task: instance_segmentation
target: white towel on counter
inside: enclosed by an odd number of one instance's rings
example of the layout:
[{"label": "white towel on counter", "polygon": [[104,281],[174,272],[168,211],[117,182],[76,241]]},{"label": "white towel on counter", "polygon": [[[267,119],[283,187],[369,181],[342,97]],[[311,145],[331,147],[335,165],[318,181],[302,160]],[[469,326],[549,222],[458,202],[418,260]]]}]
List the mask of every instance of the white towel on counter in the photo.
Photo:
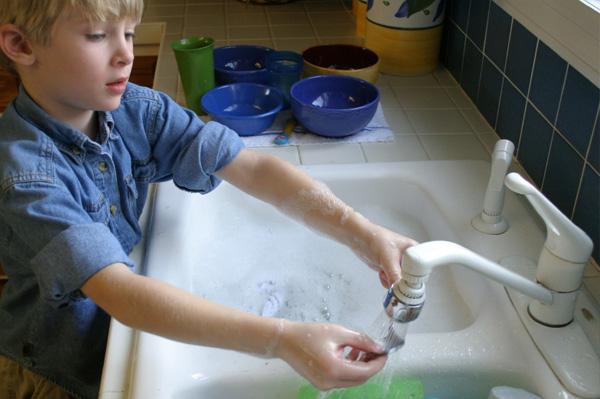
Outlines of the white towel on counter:
[{"label": "white towel on counter", "polygon": [[[353,143],[394,141],[394,135],[392,130],[386,120],[380,103],[372,119],[365,128],[353,135],[341,138],[330,138],[317,135],[306,130],[303,126],[299,125],[295,127],[294,132],[286,145],[303,145],[329,143]],[[274,143],[275,137],[282,132],[286,122],[292,115],[291,110],[288,109],[280,112],[276,117],[274,122],[269,128],[259,135],[241,137],[247,147],[257,147],[280,146]]]}]

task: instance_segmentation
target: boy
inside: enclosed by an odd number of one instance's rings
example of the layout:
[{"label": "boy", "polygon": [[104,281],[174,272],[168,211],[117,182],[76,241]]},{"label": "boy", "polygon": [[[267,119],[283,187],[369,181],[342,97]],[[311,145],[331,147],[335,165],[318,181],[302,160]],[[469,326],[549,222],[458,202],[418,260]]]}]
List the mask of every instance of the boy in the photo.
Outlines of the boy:
[{"label": "boy", "polygon": [[372,223],[341,202],[328,189],[280,159],[245,150],[237,134],[216,122],[204,123],[163,94],[127,83],[133,60],[133,32],[143,9],[142,0],[1,0],[0,5],[0,61],[18,75],[22,83],[17,98],[9,105],[0,121],[0,261],[10,278],[0,302],[0,397],[93,398],[97,396],[110,316],[129,326],[183,342],[219,347],[282,359],[316,386],[323,389],[361,384],[383,367],[387,357],[383,355],[367,362],[343,358],[344,346],[381,355],[381,350],[370,338],[337,325],[295,322],[264,317],[228,309],[151,278],[134,274],[127,255],[140,238],[139,219],[150,183],[172,179],[180,188],[207,194],[223,179],[349,246],[376,271],[386,286],[398,278],[401,253],[415,242]]}]

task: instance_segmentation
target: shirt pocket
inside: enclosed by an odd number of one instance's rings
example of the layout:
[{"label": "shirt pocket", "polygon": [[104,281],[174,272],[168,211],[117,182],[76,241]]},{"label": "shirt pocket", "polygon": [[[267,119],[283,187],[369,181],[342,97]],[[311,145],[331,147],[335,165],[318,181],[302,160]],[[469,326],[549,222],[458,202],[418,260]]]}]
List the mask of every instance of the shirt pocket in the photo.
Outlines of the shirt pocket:
[{"label": "shirt pocket", "polygon": [[143,184],[147,184],[151,182],[155,178],[157,169],[155,163],[151,161],[146,162],[138,161],[134,161],[133,165],[132,170],[133,177],[135,181]]},{"label": "shirt pocket", "polygon": [[125,185],[127,188],[127,201],[128,205],[134,209],[135,209],[136,205],[136,202],[139,196],[139,195],[136,182],[133,177],[132,175],[127,175],[125,178]]},{"label": "shirt pocket", "polygon": [[98,223],[102,223],[108,226],[110,216],[107,202],[106,198],[102,192],[97,191],[88,196],[82,198],[83,207],[93,221]]}]

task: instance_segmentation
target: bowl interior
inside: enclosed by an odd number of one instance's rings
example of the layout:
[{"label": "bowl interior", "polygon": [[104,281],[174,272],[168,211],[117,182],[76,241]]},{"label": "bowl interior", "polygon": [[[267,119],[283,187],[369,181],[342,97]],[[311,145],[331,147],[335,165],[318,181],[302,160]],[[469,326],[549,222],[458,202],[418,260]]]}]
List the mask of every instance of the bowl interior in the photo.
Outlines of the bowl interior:
[{"label": "bowl interior", "polygon": [[299,81],[291,88],[291,96],[300,103],[306,105],[310,105],[317,108],[350,109],[360,107],[369,104],[378,99],[378,92],[375,86],[365,81],[349,77],[329,75],[321,75]]},{"label": "bowl interior", "polygon": [[215,68],[221,70],[243,72],[260,70],[265,69],[265,61],[267,54],[274,50],[269,48],[260,46],[231,46],[221,47],[214,50],[214,58]]},{"label": "bowl interior", "polygon": [[378,63],[379,58],[375,52],[367,48],[353,45],[348,45],[334,44],[332,45],[326,45],[316,46],[309,48],[303,52],[303,58],[308,62],[322,68],[344,70],[354,70],[368,68]]},{"label": "bowl interior", "polygon": [[283,100],[281,96],[278,92],[267,86],[248,83],[237,83],[216,88],[208,92],[203,96],[202,101],[203,106],[208,113],[223,116],[258,116],[275,112],[281,108]]}]

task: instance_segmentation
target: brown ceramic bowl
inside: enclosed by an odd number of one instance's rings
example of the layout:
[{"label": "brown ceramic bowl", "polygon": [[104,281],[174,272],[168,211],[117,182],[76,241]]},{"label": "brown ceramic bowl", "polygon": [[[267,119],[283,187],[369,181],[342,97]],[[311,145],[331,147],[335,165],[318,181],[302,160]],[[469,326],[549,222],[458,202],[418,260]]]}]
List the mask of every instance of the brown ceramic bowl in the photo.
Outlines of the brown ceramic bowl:
[{"label": "brown ceramic bowl", "polygon": [[329,74],[353,76],[367,81],[374,84],[377,80],[379,72],[379,57],[375,52],[367,48],[348,44],[331,44],[314,46],[307,49],[302,53],[304,61],[304,75],[309,76]]}]

